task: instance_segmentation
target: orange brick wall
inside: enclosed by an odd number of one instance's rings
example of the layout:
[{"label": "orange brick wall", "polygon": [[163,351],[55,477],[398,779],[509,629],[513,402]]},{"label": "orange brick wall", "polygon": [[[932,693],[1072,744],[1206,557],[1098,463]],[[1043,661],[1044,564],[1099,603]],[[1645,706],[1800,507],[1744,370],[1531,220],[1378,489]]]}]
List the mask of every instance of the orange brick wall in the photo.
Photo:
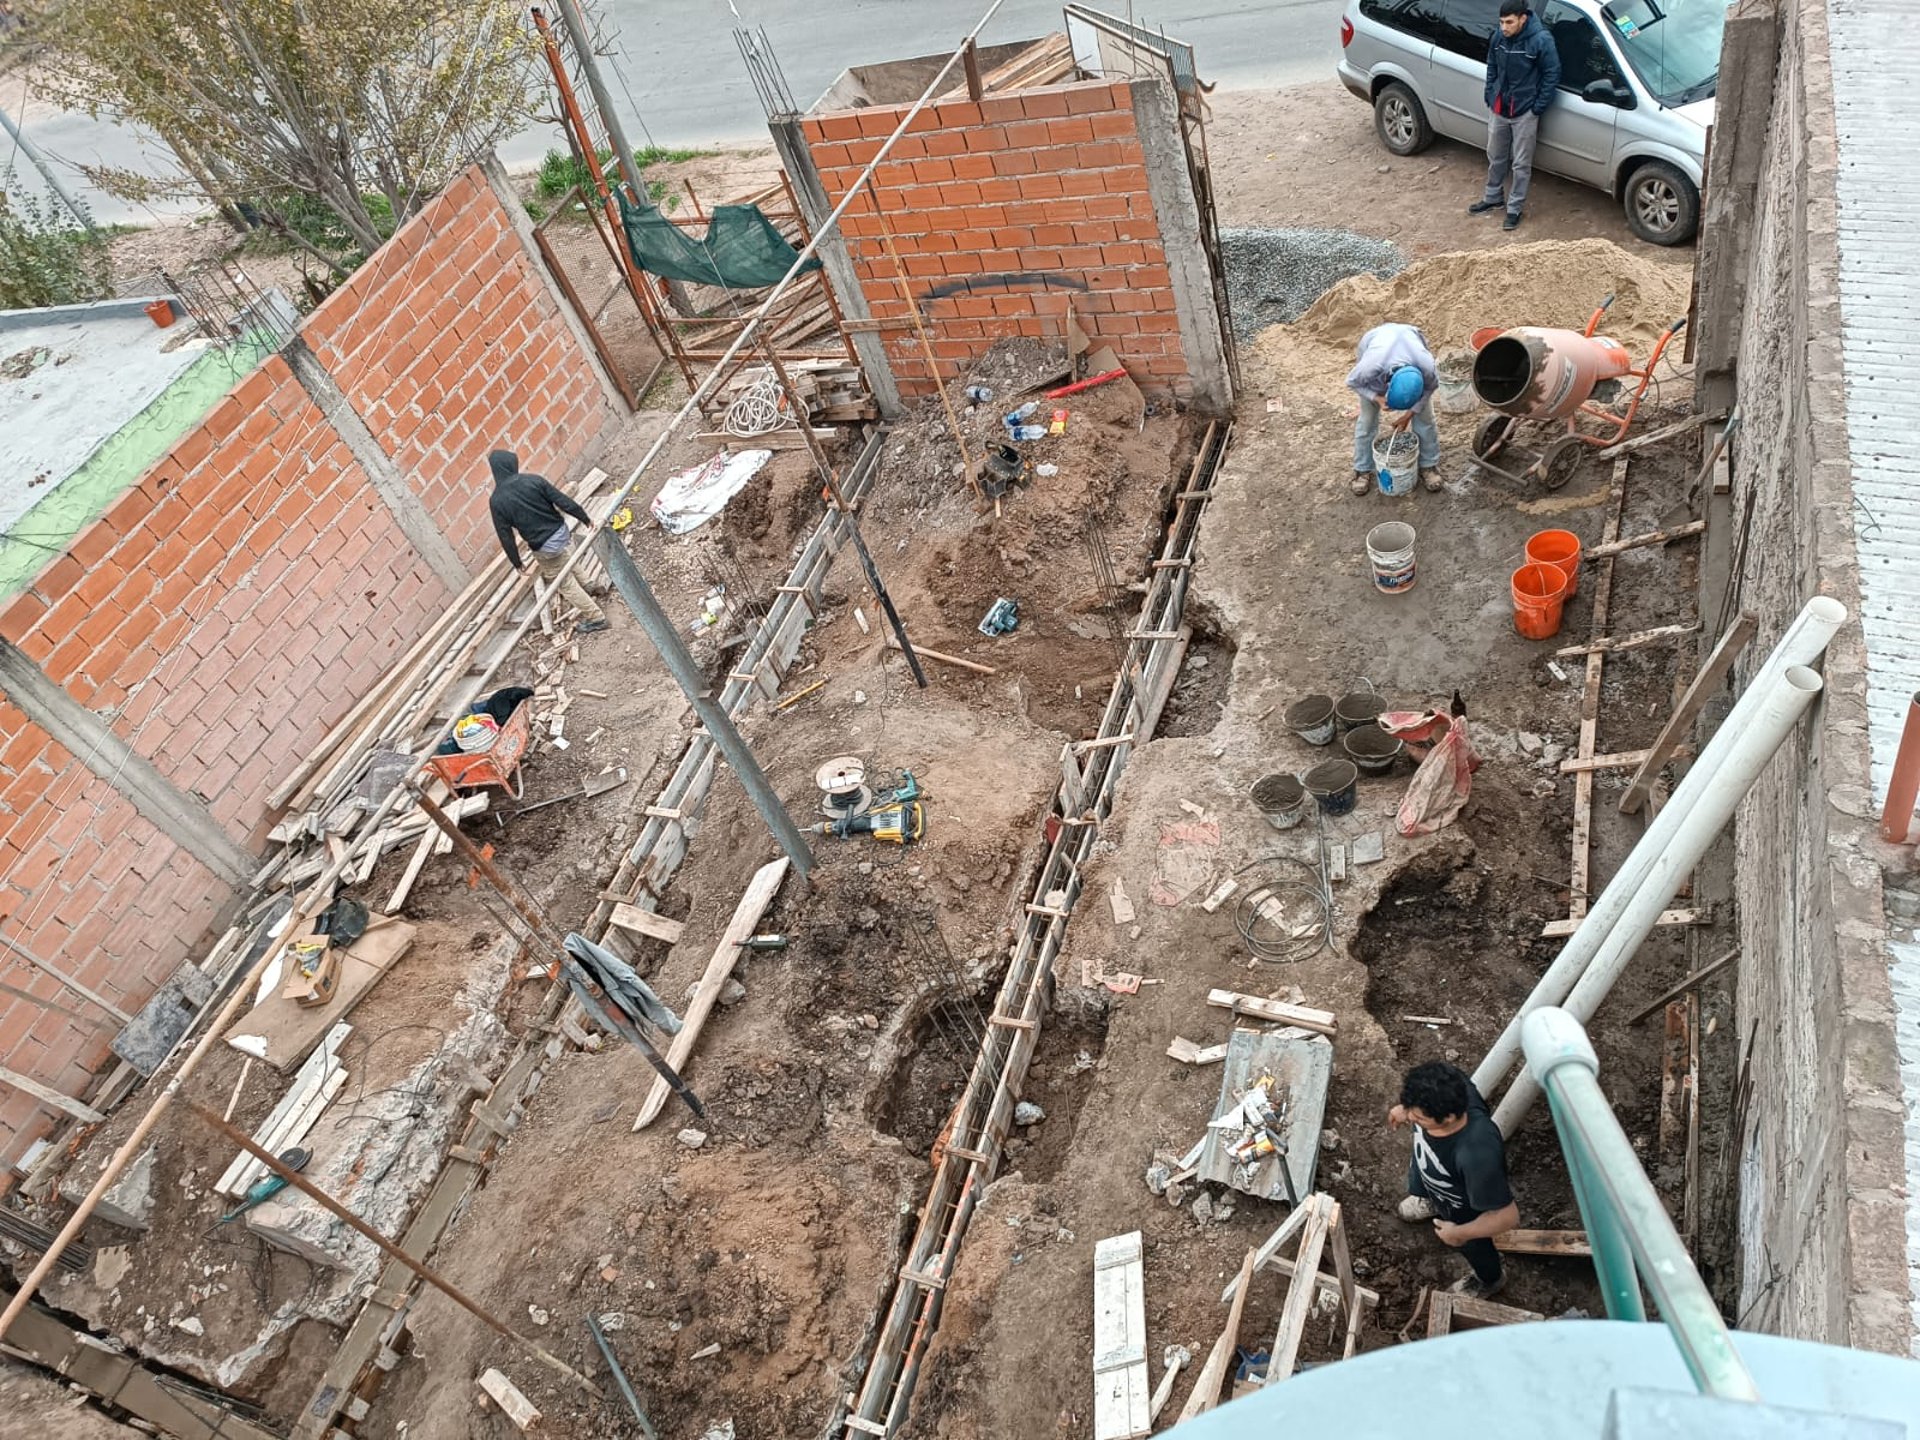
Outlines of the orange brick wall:
[{"label": "orange brick wall", "polygon": [[[264,797],[452,598],[414,549],[347,445],[278,355],[237,386],[0,613],[0,632],[179,787],[200,797],[232,838],[253,846],[273,821]],[[612,413],[587,356],[564,325],[481,171],[472,170],[414,219],[302,327],[305,338],[471,567],[492,553],[484,451],[502,440],[556,479],[578,471]],[[183,961],[197,957],[231,891],[7,700],[0,697],[0,932],[134,1013]],[[36,999],[0,992],[0,1064],[82,1098],[119,1024],[1,950],[0,979]],[[0,1164],[14,1160],[56,1117],[0,1085]]]},{"label": "orange brick wall", "polygon": [[537,267],[539,259],[524,249],[479,167],[467,170],[308,319],[302,333],[470,569],[498,552],[485,505],[491,483],[485,457],[493,447],[516,450],[524,467],[552,478],[567,475],[595,447],[612,413],[589,355],[576,342]]},{"label": "orange brick wall", "polygon": [[[927,107],[875,173],[882,209],[915,302],[928,326],[941,381],[951,380],[996,339],[1016,335],[1059,338],[1068,301],[1089,334],[1112,345],[1144,388],[1184,395],[1190,389],[1172,288],[1127,83],[1087,82]],[[829,198],[838,202],[909,108],[901,105],[809,116],[802,123]],[[874,318],[909,319],[871,198],[862,194],[841,221]],[[903,395],[930,394],[930,377],[917,334],[910,328],[883,331]]]}]

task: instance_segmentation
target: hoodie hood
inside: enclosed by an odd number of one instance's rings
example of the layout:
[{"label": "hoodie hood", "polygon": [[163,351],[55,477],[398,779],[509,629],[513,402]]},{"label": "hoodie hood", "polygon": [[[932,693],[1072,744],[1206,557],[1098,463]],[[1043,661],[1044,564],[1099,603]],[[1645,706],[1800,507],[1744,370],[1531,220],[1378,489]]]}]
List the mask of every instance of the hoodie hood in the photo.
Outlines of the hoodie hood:
[{"label": "hoodie hood", "polygon": [[502,449],[496,449],[489,453],[488,460],[495,485],[519,473],[517,453]]}]

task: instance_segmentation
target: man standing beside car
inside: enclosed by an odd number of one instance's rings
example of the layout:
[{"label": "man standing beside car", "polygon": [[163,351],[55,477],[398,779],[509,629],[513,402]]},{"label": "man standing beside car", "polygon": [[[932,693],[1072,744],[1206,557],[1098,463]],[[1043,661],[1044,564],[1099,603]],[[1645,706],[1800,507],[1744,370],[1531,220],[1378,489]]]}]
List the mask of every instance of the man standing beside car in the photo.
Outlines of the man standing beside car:
[{"label": "man standing beside car", "polygon": [[1489,110],[1487,186],[1482,198],[1468,206],[1469,213],[1480,214],[1505,206],[1504,230],[1516,229],[1524,213],[1541,119],[1555,97],[1560,77],[1560,62],[1554,39],[1530,12],[1529,0],[1501,0],[1498,29],[1491,38],[1485,78],[1485,102]]}]

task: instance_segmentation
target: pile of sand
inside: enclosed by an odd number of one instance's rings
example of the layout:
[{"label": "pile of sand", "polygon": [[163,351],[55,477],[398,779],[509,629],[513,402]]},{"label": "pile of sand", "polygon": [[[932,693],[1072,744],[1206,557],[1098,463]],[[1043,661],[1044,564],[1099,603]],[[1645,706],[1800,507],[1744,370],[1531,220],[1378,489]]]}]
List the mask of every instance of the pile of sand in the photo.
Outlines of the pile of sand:
[{"label": "pile of sand", "polygon": [[1255,347],[1313,341],[1351,352],[1364,332],[1382,322],[1399,321],[1419,325],[1436,351],[1466,345],[1473,331],[1482,327],[1547,326],[1583,329],[1591,312],[1612,292],[1616,300],[1598,331],[1625,344],[1637,362],[1643,359],[1666,326],[1686,315],[1690,295],[1686,270],[1640,258],[1605,239],[1549,242],[1445,254],[1413,264],[1389,280],[1361,274],[1335,284],[1293,326],[1268,330]]}]

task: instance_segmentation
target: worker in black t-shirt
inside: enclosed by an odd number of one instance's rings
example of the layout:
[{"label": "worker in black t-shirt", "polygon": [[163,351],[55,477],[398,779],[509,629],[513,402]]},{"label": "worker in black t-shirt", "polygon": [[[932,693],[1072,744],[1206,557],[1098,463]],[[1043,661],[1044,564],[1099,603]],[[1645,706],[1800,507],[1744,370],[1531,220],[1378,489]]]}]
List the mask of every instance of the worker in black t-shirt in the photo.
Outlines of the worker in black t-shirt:
[{"label": "worker in black t-shirt", "polygon": [[1431,1219],[1436,1234],[1445,1244],[1460,1249],[1473,1271],[1450,1288],[1456,1292],[1484,1300],[1499,1292],[1506,1284],[1501,1259],[1491,1237],[1515,1228],[1520,1216],[1506,1174],[1503,1138],[1490,1115],[1485,1101],[1464,1072],[1449,1063],[1434,1061],[1415,1066],[1404,1078],[1400,1101],[1387,1112],[1390,1125],[1412,1124],[1414,1131],[1406,1197],[1397,1208],[1401,1218],[1412,1224]]}]

